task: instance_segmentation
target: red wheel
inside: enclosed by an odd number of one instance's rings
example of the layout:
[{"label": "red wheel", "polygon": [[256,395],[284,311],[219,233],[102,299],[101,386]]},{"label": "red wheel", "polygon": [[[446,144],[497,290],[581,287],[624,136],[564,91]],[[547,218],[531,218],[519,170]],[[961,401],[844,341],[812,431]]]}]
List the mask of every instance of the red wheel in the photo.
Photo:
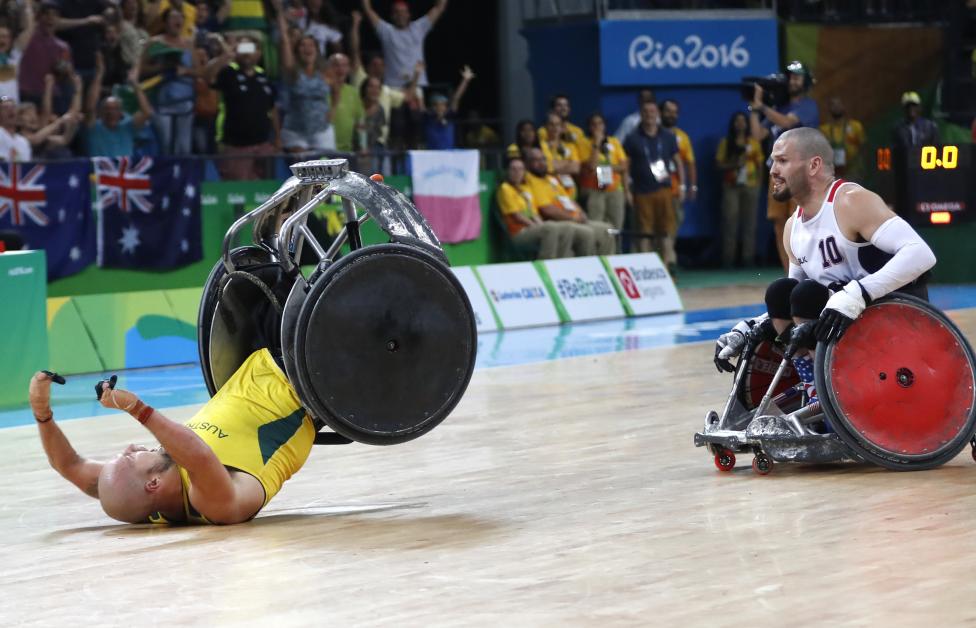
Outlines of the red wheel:
[{"label": "red wheel", "polygon": [[755,456],[752,462],[753,471],[760,475],[767,475],[771,473],[773,469],[773,460],[766,455],[761,453]]},{"label": "red wheel", "polygon": [[[743,387],[737,392],[738,399],[747,410],[755,409],[768,389],[783,357],[783,352],[768,341],[762,341],[748,358],[749,362],[745,368],[748,369]],[[780,381],[774,392],[774,396],[779,394],[799,383],[799,377],[791,365],[786,368]]]},{"label": "red wheel", "polygon": [[721,472],[728,472],[732,470],[736,463],[736,458],[732,450],[724,449],[714,456],[714,464]]},{"label": "red wheel", "polygon": [[965,338],[951,320],[927,303],[904,295],[896,295],[872,304],[838,342],[818,347],[816,362],[816,383],[822,406],[838,436],[862,458],[891,469],[908,470],[934,468],[954,458],[972,438],[976,425],[976,357]]}]

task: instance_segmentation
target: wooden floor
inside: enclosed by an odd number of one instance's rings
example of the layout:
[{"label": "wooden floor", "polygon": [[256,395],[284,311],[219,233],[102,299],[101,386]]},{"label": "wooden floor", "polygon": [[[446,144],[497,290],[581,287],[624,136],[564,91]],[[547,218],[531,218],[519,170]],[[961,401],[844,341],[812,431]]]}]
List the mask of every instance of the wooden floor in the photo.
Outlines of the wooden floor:
[{"label": "wooden floor", "polygon": [[[711,345],[699,344],[477,371],[463,403],[445,423],[419,440],[386,449],[359,445],[315,448],[308,463],[253,523],[228,527],[158,527],[118,525],[47,467],[33,426],[0,430],[0,548],[0,625],[437,626],[929,626],[976,625],[972,560],[976,560],[976,466],[966,452],[937,471],[901,474],[864,466],[779,466],[768,478],[754,475],[746,458],[732,474],[720,474],[691,439],[708,409],[720,407],[730,381],[711,366]],[[130,442],[152,442],[134,420],[120,416],[67,422],[62,425],[82,453],[108,457]],[[976,311],[952,314],[971,338],[976,332]],[[194,407],[171,411],[173,418],[188,417]],[[717,304],[728,304],[729,294],[716,291]]]}]

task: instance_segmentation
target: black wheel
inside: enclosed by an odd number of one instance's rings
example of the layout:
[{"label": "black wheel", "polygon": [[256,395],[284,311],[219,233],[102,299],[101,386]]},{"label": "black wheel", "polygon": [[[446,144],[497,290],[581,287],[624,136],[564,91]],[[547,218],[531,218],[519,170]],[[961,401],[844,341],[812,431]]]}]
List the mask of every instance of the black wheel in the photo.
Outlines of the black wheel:
[{"label": "black wheel", "polygon": [[378,445],[396,444],[419,437],[439,424],[459,402],[474,369],[477,341],[474,316],[464,290],[450,269],[424,250],[403,244],[384,244],[357,249],[330,266],[312,283],[297,319],[293,360],[297,377],[293,384],[308,410],[336,432],[356,441]]},{"label": "black wheel", "polygon": [[895,470],[921,470],[937,467],[951,460],[971,441],[976,430],[976,359],[968,342],[953,322],[926,301],[897,293],[873,303],[836,343],[818,345],[815,366],[816,384],[822,407],[838,436],[858,455],[871,462]]},{"label": "black wheel", "polygon": [[[198,312],[198,350],[202,373],[209,393],[212,397],[219,388],[214,381],[211,365],[211,348],[210,343],[213,320],[216,313],[220,282],[228,274],[222,260],[216,263],[210,273],[204,285]],[[236,248],[231,251],[231,260],[235,268],[264,265],[272,261],[271,255],[267,250],[254,246]]]}]

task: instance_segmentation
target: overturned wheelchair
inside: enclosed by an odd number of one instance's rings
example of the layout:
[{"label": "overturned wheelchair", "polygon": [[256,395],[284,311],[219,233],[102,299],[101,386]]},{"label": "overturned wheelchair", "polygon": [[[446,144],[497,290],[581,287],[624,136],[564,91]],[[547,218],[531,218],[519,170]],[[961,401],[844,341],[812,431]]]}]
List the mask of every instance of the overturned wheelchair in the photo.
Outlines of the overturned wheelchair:
[{"label": "overturned wheelchair", "polygon": [[[293,174],[266,202],[234,222],[224,237],[222,255],[205,284],[199,312],[198,339],[201,364],[208,391],[213,396],[254,350],[270,348],[309,414],[326,430],[318,432],[316,444],[340,444],[355,441],[376,445],[400,444],[429,432],[450,413],[462,397],[474,368],[477,343],[474,315],[465,292],[451,270],[435,235],[409,199],[389,186],[348,170],[347,161],[343,159],[304,162],[290,166]],[[313,210],[329,197],[340,199],[346,224],[327,249],[316,239],[306,221]],[[363,246],[360,226],[372,218],[389,237],[389,243]],[[252,222],[254,246],[232,247],[238,232]],[[300,266],[304,246],[311,247],[316,264],[306,277]]]},{"label": "overturned wheelchair", "polygon": [[736,464],[736,454],[753,452],[753,470],[762,476],[771,472],[776,461],[820,463],[850,461],[874,463],[893,470],[920,470],[933,468],[950,461],[970,442],[976,459],[976,359],[969,344],[954,323],[929,303],[908,295],[893,294],[870,305],[838,341],[818,344],[814,360],[816,389],[819,399],[809,404],[790,358],[798,348],[794,339],[784,348],[757,337],[750,337],[735,369],[733,387],[721,415],[711,410],[706,416],[704,429],[694,435],[695,446],[708,448],[719,471],[730,471]]}]

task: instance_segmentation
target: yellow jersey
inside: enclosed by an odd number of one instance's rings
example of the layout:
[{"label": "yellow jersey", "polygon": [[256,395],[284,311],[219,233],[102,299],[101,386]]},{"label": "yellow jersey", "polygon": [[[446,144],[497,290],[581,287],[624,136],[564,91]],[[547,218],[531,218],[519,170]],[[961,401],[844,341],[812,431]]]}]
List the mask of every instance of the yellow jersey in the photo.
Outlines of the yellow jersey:
[{"label": "yellow jersey", "polygon": [[833,148],[835,172],[848,177],[861,175],[860,151],[866,140],[865,132],[862,124],[858,120],[844,119],[840,121],[832,121],[821,125],[820,130],[827,138]]},{"label": "yellow jersey", "polygon": [[734,162],[729,154],[728,138],[724,138],[720,141],[716,154],[716,161],[719,167],[724,172],[723,179],[724,184],[731,187],[742,186],[758,188],[765,164],[765,160],[760,143],[747,135],[742,154],[743,158],[741,167]]},{"label": "yellow jersey", "polygon": [[[566,120],[564,123],[564,142],[572,144],[578,148],[579,142],[583,139],[585,135],[580,127]],[[537,136],[540,144],[545,144],[548,140],[548,134],[546,126],[538,127]]]},{"label": "yellow jersey", "polygon": [[534,208],[537,212],[540,207],[556,205],[567,211],[578,211],[578,206],[571,198],[568,192],[555,175],[548,174],[542,177],[536,176],[527,172],[524,186],[531,195]]},{"label": "yellow jersey", "polygon": [[[261,483],[265,493],[264,506],[279,492],[283,483],[302,467],[310,452],[316,432],[311,419],[302,407],[296,393],[266,348],[251,354],[243,364],[198,413],[184,423],[210,447],[225,467],[252,475]],[[184,512],[187,523],[209,523],[189,502],[191,481],[185,469],[179,468],[182,485]],[[169,523],[159,513],[149,518],[154,523]]]},{"label": "yellow jersey", "polygon": [[545,157],[547,165],[547,171],[558,179],[560,183],[574,200],[577,198],[577,185],[573,176],[568,174],[554,174],[554,162],[556,159],[568,161],[580,162],[580,156],[576,143],[559,142],[554,149],[547,142],[541,142],[540,147]]},{"label": "yellow jersey", "polygon": [[[613,192],[621,187],[622,180],[620,172],[613,172],[613,183],[601,188],[598,183],[597,174],[589,165],[593,149],[592,140],[588,137],[584,137],[578,145],[580,148],[579,155],[581,163],[580,188]],[[597,162],[597,166],[616,166],[627,161],[626,155],[619,140],[613,136],[608,136],[604,143],[605,147],[600,150]]]},{"label": "yellow jersey", "polygon": [[[688,170],[695,168],[695,158],[693,148],[691,144],[689,136],[681,129],[677,127],[672,127],[667,129],[675,135],[678,148],[678,155],[685,165],[685,171],[686,182],[691,180]],[[671,173],[672,193],[675,197],[679,196],[680,188],[680,179],[677,171]]]},{"label": "yellow jersey", "polygon": [[529,219],[540,216],[533,202],[532,194],[524,183],[516,187],[507,181],[502,183],[497,192],[497,200],[501,214],[511,235],[515,235],[527,226],[515,220],[512,216],[520,214]]}]

